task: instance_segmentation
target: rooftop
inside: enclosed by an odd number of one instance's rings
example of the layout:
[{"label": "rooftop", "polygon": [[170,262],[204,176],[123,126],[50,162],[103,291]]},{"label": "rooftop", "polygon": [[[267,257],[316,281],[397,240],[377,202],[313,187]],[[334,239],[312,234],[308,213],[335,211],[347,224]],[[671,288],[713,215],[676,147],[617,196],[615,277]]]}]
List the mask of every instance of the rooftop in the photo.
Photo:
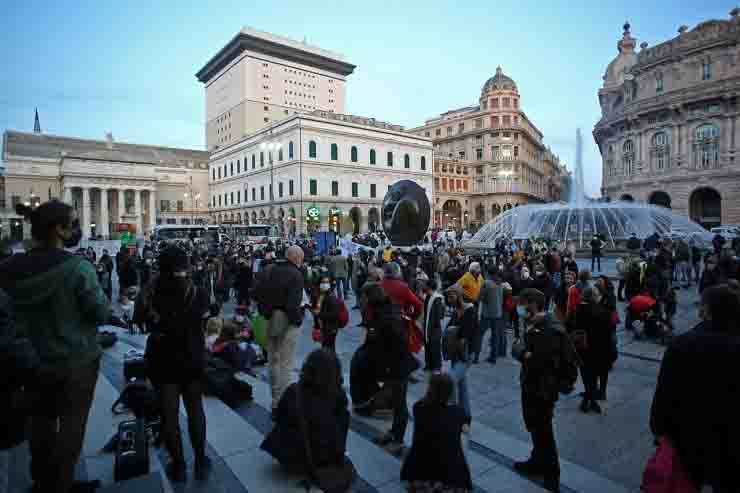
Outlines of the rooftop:
[{"label": "rooftop", "polygon": [[147,164],[187,167],[199,167],[203,164],[207,165],[209,155],[207,151],[115,142],[109,133],[106,140],[96,140],[7,130],[3,136],[3,160],[7,160],[11,157],[58,159],[62,157],[74,157],[93,160],[142,163]]},{"label": "rooftop", "polygon": [[245,26],[241,31],[234,36],[229,42],[196,73],[198,80],[203,83],[207,83],[216,75],[244,52],[248,50],[335,73],[344,76],[350,75],[354,70],[356,66],[346,62],[343,55],[316,47],[284,37],[261,31]]},{"label": "rooftop", "polygon": [[314,110],[308,115],[317,116],[323,118],[351,123],[378,128],[402,132],[404,131],[404,127],[400,125],[390,123],[372,118],[355,115],[336,113],[319,110]]}]

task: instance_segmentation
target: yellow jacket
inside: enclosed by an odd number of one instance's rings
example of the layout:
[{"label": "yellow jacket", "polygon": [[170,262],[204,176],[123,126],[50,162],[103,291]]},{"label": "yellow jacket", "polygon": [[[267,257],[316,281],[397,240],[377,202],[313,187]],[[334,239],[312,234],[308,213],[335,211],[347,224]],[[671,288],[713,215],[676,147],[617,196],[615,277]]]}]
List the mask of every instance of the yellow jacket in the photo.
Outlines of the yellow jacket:
[{"label": "yellow jacket", "polygon": [[467,271],[457,282],[457,283],[462,289],[466,298],[470,301],[474,302],[478,300],[480,290],[484,281],[483,275],[479,275],[477,279],[474,275]]}]

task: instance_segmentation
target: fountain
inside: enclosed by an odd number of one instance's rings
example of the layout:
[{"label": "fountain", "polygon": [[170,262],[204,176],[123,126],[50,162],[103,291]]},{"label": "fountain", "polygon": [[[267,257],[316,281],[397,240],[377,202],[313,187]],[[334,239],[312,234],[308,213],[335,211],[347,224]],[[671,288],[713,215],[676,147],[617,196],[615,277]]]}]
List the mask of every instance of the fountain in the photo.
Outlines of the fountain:
[{"label": "fountain", "polygon": [[642,239],[656,233],[661,237],[682,238],[705,245],[711,242],[711,236],[703,227],[681,214],[660,206],[638,202],[626,201],[603,202],[587,199],[584,190],[581,132],[578,128],[576,135],[576,162],[568,202],[523,205],[507,210],[477,232],[464,246],[468,248],[491,249],[501,240],[546,239],[566,244],[572,243],[578,248],[586,248],[594,235],[598,235],[612,248],[617,248],[633,234]]}]

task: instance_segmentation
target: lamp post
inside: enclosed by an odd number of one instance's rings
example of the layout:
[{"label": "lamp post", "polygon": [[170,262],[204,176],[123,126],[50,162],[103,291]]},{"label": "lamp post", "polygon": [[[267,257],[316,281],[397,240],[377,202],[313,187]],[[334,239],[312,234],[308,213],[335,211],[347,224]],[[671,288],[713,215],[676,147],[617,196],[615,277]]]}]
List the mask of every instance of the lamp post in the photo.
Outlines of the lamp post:
[{"label": "lamp post", "polygon": [[278,150],[282,147],[282,143],[272,142],[262,142],[259,146],[261,150],[267,149],[270,168],[270,184],[269,188],[270,212],[270,222],[274,221],[274,164],[272,152],[274,150]]},{"label": "lamp post", "polygon": [[199,200],[202,194],[198,193],[193,193],[192,175],[189,182],[188,192],[183,194],[185,199],[190,198],[191,200],[191,225],[195,225],[194,219],[195,213],[195,209],[199,207]]}]

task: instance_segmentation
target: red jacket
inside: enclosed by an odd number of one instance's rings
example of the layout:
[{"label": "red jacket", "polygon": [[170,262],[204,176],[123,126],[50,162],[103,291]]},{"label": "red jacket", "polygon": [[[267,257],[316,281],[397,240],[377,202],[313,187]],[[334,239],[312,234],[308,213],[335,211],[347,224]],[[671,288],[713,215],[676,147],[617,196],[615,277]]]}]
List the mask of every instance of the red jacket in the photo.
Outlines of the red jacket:
[{"label": "red jacket", "polygon": [[400,280],[392,279],[385,279],[381,282],[381,286],[393,303],[401,306],[404,314],[408,315],[412,320],[416,320],[422,313],[423,309],[423,305],[416,295],[411,291],[406,283]]},{"label": "red jacket", "polygon": [[640,294],[633,297],[630,301],[629,306],[632,312],[637,315],[648,312],[656,304],[656,300],[649,295],[645,294]]}]

